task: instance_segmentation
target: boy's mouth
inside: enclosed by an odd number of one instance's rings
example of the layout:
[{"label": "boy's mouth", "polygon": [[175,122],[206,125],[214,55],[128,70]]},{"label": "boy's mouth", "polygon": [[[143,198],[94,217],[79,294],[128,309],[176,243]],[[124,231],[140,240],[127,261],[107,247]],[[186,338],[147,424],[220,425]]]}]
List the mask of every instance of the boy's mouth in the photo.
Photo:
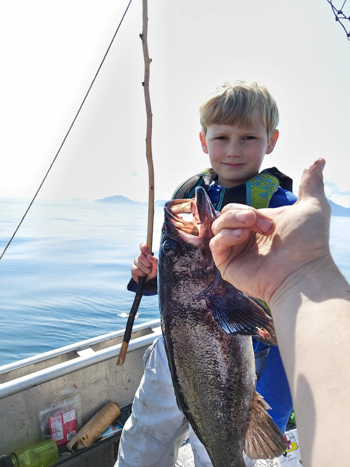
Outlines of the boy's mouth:
[{"label": "boy's mouth", "polygon": [[235,163],[223,162],[223,165],[230,167],[241,167],[246,164],[242,163]]}]

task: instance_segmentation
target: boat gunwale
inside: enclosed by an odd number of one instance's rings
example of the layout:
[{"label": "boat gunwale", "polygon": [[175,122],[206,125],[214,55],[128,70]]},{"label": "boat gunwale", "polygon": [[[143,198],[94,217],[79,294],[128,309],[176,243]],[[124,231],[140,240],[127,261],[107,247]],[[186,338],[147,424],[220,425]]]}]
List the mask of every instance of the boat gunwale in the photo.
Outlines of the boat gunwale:
[{"label": "boat gunwale", "polygon": [[[38,363],[69,352],[79,351],[89,347],[114,338],[121,337],[124,335],[125,329],[116,331],[81,341],[46,352],[38,354],[33,356],[0,366],[0,375],[19,369],[32,364]],[[134,326],[133,333],[149,328],[153,329],[160,326],[160,319],[153,320]]]},{"label": "boat gunwale", "polygon": [[[0,400],[7,397],[53,380],[60,377],[116,357],[119,355],[122,343],[120,343],[97,351],[91,355],[81,356],[52,366],[24,376],[19,377],[4,383],[0,384]],[[134,327],[133,333],[145,329],[150,328],[152,332],[143,336],[130,340],[128,353],[143,347],[147,347],[153,342],[155,338],[161,335],[161,330],[159,326],[159,320],[154,320]],[[120,334],[123,335],[123,329]]]}]

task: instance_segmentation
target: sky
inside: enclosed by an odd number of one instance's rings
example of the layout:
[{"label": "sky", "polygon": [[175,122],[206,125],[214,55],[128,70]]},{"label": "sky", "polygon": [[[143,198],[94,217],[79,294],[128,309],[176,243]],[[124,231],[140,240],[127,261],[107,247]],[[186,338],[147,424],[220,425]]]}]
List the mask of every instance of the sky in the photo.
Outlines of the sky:
[{"label": "sky", "polygon": [[[276,100],[280,111],[280,137],[274,152],[266,157],[262,168],[275,166],[292,177],[296,190],[303,170],[319,157],[324,157],[327,162],[324,174],[327,196],[338,204],[350,208],[350,41],[335,18],[327,0],[175,0],[148,0],[148,46],[151,59],[150,91],[153,117],[152,145],[155,176],[155,199],[169,199],[178,183],[209,166],[208,156],[202,152],[198,135],[200,130],[198,110],[203,100],[222,82],[240,80],[255,81],[267,87]],[[32,199],[61,145],[130,0],[0,0],[0,157],[0,197]],[[142,44],[139,35],[142,30],[142,0],[133,0],[109,53],[86,102],[38,196],[40,200],[98,199],[115,195],[122,195],[138,201],[148,201],[148,174],[145,154],[146,116],[142,83],[144,70]]]}]

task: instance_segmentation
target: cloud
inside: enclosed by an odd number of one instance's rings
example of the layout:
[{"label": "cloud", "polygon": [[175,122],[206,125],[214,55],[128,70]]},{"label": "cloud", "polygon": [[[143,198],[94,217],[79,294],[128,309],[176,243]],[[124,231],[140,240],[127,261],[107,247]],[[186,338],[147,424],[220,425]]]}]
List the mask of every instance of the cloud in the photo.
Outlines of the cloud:
[{"label": "cloud", "polygon": [[[334,182],[330,182],[325,179],[324,182],[326,197],[335,203],[346,208],[350,208],[350,190],[341,190],[338,185]],[[299,183],[293,183],[293,192],[298,196]]]},{"label": "cloud", "polygon": [[337,204],[338,204],[345,207],[350,207],[350,192],[349,190],[345,191],[339,189],[338,185],[336,183],[325,180],[324,182],[325,186],[325,190],[327,198],[328,198]]}]

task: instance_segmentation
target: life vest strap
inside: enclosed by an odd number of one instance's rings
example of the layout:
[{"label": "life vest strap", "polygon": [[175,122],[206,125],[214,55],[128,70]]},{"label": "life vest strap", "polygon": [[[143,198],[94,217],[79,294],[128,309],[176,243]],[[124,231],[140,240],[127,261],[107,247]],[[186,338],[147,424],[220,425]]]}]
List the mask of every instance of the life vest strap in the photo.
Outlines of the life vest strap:
[{"label": "life vest strap", "polygon": [[[258,209],[268,207],[271,199],[273,195],[279,186],[292,192],[292,179],[278,170],[275,166],[271,168],[264,170],[256,176],[246,182],[235,187],[227,188],[223,188],[220,193],[218,202],[215,207],[219,212],[226,204],[233,203],[237,203],[249,205]],[[213,169],[207,169],[197,174],[178,186],[174,193],[173,199],[184,199],[193,198],[197,186],[202,186],[207,192],[211,183],[216,180],[217,176]]]}]

